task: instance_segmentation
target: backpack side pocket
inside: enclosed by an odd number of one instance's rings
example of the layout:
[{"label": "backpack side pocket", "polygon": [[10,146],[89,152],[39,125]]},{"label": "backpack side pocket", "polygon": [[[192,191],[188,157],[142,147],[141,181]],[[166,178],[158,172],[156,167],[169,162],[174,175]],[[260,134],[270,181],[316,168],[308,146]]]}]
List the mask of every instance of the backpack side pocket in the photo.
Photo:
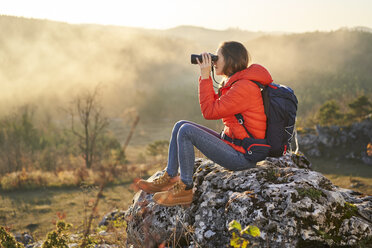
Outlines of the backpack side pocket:
[{"label": "backpack side pocket", "polygon": [[245,155],[244,155],[246,159],[252,162],[257,162],[265,159],[269,154],[271,147],[272,146],[268,145],[266,139],[262,139],[244,138],[243,141],[243,147],[246,151]]}]

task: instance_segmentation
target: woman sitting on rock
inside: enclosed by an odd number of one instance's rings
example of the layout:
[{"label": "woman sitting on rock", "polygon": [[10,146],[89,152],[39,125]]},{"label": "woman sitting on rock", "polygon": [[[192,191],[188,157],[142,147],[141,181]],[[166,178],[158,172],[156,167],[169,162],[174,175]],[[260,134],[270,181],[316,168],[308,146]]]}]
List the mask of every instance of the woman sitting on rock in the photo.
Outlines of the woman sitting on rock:
[{"label": "woman sitting on rock", "polygon": [[[249,62],[249,55],[246,49],[240,42],[223,42],[217,50],[218,59],[213,63],[210,54],[202,53],[202,61],[197,60],[201,70],[201,75],[199,79],[199,101],[204,119],[212,120],[222,119],[225,126],[222,135],[208,128],[192,122],[183,120],[176,123],[173,129],[169,147],[168,162],[165,173],[153,181],[140,180],[137,184],[139,188],[149,193],[155,193],[153,198],[156,203],[167,206],[184,205],[191,204],[193,197],[193,174],[195,157],[194,152],[194,146],[208,158],[227,169],[236,171],[255,167],[257,160],[247,157],[247,150],[243,148],[239,142],[252,135],[255,139],[265,139],[266,119],[260,88],[253,81],[266,85],[272,82],[271,76],[265,68],[257,64],[253,64],[248,67]],[[214,91],[212,80],[210,76],[212,66],[214,66],[216,74],[225,77],[219,88],[217,95]],[[242,123],[238,121],[237,114],[241,115],[246,120]]]}]

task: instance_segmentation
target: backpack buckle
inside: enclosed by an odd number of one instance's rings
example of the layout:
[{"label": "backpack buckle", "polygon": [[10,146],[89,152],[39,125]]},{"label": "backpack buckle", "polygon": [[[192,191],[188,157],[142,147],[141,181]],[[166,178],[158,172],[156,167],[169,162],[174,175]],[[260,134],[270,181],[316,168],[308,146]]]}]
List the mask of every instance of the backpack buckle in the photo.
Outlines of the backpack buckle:
[{"label": "backpack buckle", "polygon": [[225,133],[222,131],[220,134],[220,138],[223,140],[225,140]]},{"label": "backpack buckle", "polygon": [[284,148],[283,155],[286,155],[287,151],[287,145],[285,145]]}]

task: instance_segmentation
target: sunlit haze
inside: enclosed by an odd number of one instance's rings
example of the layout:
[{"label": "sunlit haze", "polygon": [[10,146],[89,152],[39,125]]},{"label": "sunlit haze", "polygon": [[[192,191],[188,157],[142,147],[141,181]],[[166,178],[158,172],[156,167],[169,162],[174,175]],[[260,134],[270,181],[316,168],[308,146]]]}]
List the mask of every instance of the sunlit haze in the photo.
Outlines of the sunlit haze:
[{"label": "sunlit haze", "polygon": [[284,31],[288,32],[323,31],[335,30],[344,27],[350,27],[361,26],[372,27],[372,1],[368,0],[313,0],[309,1],[287,0],[231,0],[227,1],[219,0],[189,0],[185,1],[167,0],[148,1],[144,0],[108,0],[104,1],[94,0],[66,0],[62,1],[50,0],[6,0],[1,2],[0,14],[55,20],[71,23],[91,23],[161,29],[165,29],[183,25],[190,25],[216,29],[237,28],[254,31]]}]

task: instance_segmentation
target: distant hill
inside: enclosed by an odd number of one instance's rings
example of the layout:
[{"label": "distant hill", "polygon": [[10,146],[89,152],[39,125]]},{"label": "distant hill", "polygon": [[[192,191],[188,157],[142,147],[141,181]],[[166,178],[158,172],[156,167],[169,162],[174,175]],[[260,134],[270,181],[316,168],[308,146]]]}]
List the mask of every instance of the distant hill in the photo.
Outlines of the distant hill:
[{"label": "distant hill", "polygon": [[0,16],[0,29],[3,33],[0,37],[0,113],[8,110],[10,106],[33,102],[43,109],[66,104],[81,89],[102,83],[104,103],[110,113],[115,116],[130,108],[136,108],[144,118],[152,121],[167,119],[172,120],[182,118],[196,120],[201,119],[197,96],[198,67],[190,64],[190,54],[205,51],[215,52],[219,43],[225,40],[237,40],[244,43],[250,52],[254,63],[259,63],[268,68],[276,82],[286,84],[294,89],[299,99],[299,118],[308,118],[324,101],[334,98],[345,104],[357,95],[363,94],[372,95],[372,72],[370,68],[372,63],[372,34],[368,28],[342,29],[330,32],[312,32],[297,34],[274,34],[231,29],[222,31],[188,26],[183,26],[166,30],[155,30],[114,26],[94,25],[75,25],[45,20],[31,19],[8,16]]},{"label": "distant hill", "polygon": [[367,27],[363,26],[356,26],[358,27],[347,28],[349,27],[341,28],[341,30],[355,31],[359,31],[372,33],[372,28]]},{"label": "distant hill", "polygon": [[217,30],[213,30],[200,27],[190,26],[180,26],[175,28],[164,30],[163,33],[170,37],[175,37],[182,38],[188,40],[208,46],[215,46],[224,41],[229,40],[236,40],[245,41],[253,39],[261,36],[267,33],[261,32],[253,32],[237,29]]}]

